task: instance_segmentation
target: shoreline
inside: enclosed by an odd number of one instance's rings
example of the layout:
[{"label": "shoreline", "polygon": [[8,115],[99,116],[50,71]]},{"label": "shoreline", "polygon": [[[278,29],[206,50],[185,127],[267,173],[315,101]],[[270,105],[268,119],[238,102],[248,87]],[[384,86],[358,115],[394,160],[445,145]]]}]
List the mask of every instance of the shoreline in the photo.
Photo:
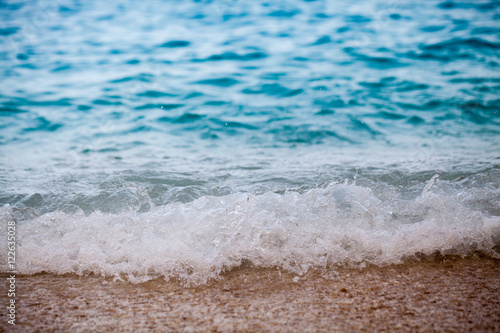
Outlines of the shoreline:
[{"label": "shoreline", "polygon": [[[118,281],[93,275],[86,276],[42,274],[17,276],[17,318],[15,328],[7,324],[6,316],[2,316],[0,331],[45,332],[59,331],[86,332],[96,331],[147,332],[280,332],[385,331],[500,332],[500,259],[476,257],[461,259],[446,259],[412,262],[384,267],[371,266],[362,269],[342,268],[316,270],[300,276],[275,269],[244,267],[222,274],[221,279],[202,286],[184,287],[178,282],[158,279],[139,284]],[[3,289],[7,290],[6,273],[1,273]],[[9,301],[2,291],[0,300],[4,305]]]}]

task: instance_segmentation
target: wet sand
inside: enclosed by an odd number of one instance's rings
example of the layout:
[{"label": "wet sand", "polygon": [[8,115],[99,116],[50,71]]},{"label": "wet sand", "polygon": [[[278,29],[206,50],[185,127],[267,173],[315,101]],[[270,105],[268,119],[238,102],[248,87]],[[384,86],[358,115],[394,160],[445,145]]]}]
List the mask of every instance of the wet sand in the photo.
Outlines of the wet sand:
[{"label": "wet sand", "polygon": [[[274,269],[241,268],[227,273],[220,280],[202,287],[185,287],[176,282],[167,282],[160,279],[141,284],[118,282],[96,276],[86,276],[41,274],[17,277],[17,324],[14,330],[3,315],[0,330],[10,332],[240,332],[393,332],[500,332],[500,260],[484,258],[464,259],[444,259],[383,267],[368,267],[361,270],[341,268],[311,272],[301,277]],[[3,291],[0,298],[1,304],[9,304]],[[7,291],[6,282],[1,285]]]}]

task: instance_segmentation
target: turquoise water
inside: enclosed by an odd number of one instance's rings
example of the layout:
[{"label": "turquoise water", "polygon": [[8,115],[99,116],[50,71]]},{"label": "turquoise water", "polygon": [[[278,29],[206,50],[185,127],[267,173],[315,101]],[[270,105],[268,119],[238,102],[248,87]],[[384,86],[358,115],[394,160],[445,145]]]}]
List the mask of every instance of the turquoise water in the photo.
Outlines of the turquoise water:
[{"label": "turquoise water", "polygon": [[247,1],[243,0],[120,2],[75,1],[9,1],[0,3],[0,220],[18,222],[19,272],[92,272],[143,281],[155,276],[177,276],[198,284],[247,260],[264,267],[278,266],[301,274],[313,267],[353,262],[357,264],[398,262],[412,256],[439,252],[463,255],[478,251],[497,257],[500,232],[500,1],[375,1]]}]

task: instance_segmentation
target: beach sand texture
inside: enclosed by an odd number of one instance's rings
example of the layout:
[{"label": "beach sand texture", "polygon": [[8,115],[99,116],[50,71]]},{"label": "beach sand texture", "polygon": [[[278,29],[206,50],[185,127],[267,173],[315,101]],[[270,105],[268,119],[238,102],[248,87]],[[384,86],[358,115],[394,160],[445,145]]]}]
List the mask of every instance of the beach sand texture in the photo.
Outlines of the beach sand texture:
[{"label": "beach sand texture", "polygon": [[[93,276],[39,274],[30,276],[18,276],[17,324],[14,329],[3,320],[2,331],[15,332],[242,332],[500,332],[500,260],[476,257],[464,259],[444,258],[384,267],[368,267],[363,269],[341,268],[311,271],[306,276],[298,276],[275,269],[245,267],[228,272],[218,280],[204,286],[188,287],[174,281],[167,282],[162,279],[136,284]],[[2,294],[2,303],[7,304],[6,296]]]}]

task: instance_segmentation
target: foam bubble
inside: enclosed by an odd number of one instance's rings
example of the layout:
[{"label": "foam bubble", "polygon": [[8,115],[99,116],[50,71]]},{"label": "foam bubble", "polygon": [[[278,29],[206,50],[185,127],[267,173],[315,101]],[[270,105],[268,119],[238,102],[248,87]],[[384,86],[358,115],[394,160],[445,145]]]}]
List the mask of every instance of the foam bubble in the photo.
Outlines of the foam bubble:
[{"label": "foam bubble", "polygon": [[[445,254],[467,255],[477,251],[498,257],[498,253],[493,250],[500,237],[500,217],[489,215],[466,204],[463,193],[434,190],[430,181],[424,192],[410,199],[395,195],[378,198],[370,188],[351,184],[332,184],[324,188],[310,190],[303,193],[289,192],[282,194],[268,192],[261,195],[237,193],[219,197],[205,196],[189,203],[174,203],[153,208],[142,213],[128,211],[115,214],[96,212],[86,216],[82,211],[71,213],[55,211],[34,218],[18,221],[18,248],[17,269],[20,274],[31,274],[45,271],[59,274],[70,273],[83,274],[92,273],[140,282],[159,277],[182,279],[185,283],[200,284],[218,277],[221,272],[240,266],[245,261],[259,267],[278,267],[301,275],[313,268],[342,264],[362,265],[369,264],[383,265],[399,262],[418,253],[429,255],[436,251]],[[0,219],[4,225],[17,214],[11,206],[5,204],[0,211]],[[1,239],[6,239],[6,231],[2,228]]]}]

